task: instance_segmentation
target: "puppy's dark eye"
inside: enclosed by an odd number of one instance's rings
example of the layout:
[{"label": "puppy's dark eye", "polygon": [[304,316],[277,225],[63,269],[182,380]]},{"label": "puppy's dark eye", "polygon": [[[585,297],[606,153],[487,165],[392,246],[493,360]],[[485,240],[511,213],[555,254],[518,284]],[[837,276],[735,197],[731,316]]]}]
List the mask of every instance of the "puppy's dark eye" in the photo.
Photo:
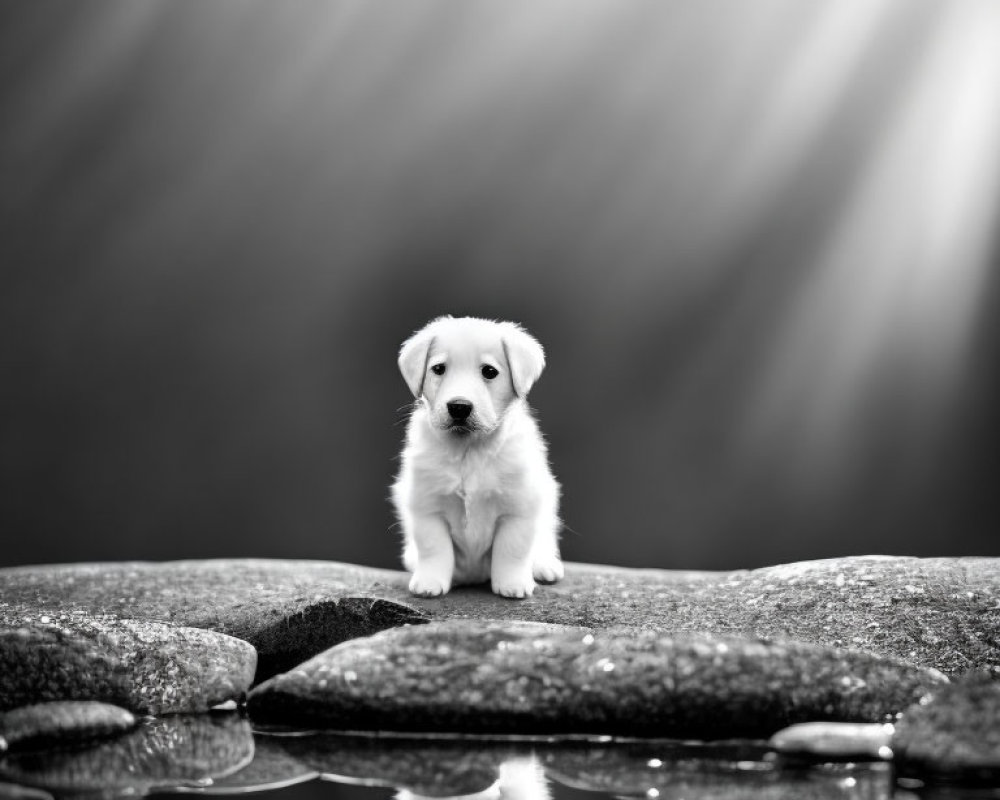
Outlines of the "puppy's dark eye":
[{"label": "puppy's dark eye", "polygon": [[482,366],[481,373],[486,380],[491,380],[497,377],[499,373],[497,369],[492,366],[487,364]]},{"label": "puppy's dark eye", "polygon": [[445,364],[436,364],[431,367],[431,370],[434,374],[439,376],[444,374],[446,370]]}]

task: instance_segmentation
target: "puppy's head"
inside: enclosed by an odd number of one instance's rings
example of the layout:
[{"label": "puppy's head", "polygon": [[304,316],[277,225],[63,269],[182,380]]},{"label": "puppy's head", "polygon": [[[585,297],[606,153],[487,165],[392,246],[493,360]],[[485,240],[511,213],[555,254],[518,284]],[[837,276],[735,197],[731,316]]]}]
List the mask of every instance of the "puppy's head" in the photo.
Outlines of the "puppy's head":
[{"label": "puppy's head", "polygon": [[436,430],[458,437],[473,435],[487,436],[497,429],[507,408],[518,398],[524,398],[543,370],[545,362],[543,349],[537,341],[516,324],[472,318],[441,317],[433,321],[403,343],[399,357],[399,368],[413,395],[427,404],[429,424]]}]

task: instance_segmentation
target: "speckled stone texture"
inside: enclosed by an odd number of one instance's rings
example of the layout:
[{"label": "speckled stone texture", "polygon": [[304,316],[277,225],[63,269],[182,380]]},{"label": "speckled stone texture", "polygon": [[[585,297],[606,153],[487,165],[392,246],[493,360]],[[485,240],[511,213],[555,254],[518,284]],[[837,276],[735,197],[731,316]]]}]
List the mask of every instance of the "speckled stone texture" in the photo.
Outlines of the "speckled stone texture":
[{"label": "speckled stone texture", "polygon": [[132,713],[115,705],[92,701],[58,701],[25,706],[0,714],[0,751],[13,747],[37,746],[67,743],[117,734],[133,728],[137,721]]},{"label": "speckled stone texture", "polygon": [[768,637],[865,650],[958,675],[972,668],[1000,673],[1000,558],[929,559],[866,556],[798,563],[750,571],[706,573],[567,564],[567,579],[556,585],[539,587],[533,597],[519,603],[496,597],[482,587],[459,588],[441,599],[418,599],[408,594],[406,573],[318,561],[223,560],[26,567],[0,570],[0,604],[24,603],[40,611],[110,613],[213,630],[242,638],[258,647],[262,678],[288,668],[341,641],[420,619],[483,619],[536,621],[604,628],[623,626],[664,633],[687,631],[751,637]]},{"label": "speckled stone texture", "polygon": [[909,709],[896,726],[892,746],[905,771],[949,777],[959,776],[965,779],[978,779],[996,784],[1000,781],[1000,683],[980,674],[971,674],[950,685],[936,688],[924,703]]},{"label": "speckled stone texture", "polygon": [[396,629],[339,645],[304,664],[257,687],[249,697],[249,709],[255,719],[287,720],[344,729],[545,733],[608,733],[647,736],[708,736],[765,735],[791,723],[810,720],[880,721],[901,711],[947,680],[937,672],[853,651],[838,651],[813,645],[682,634],[672,636],[635,630],[590,632],[584,629],[542,624],[452,621]]},{"label": "speckled stone texture", "polygon": [[215,632],[155,622],[121,619],[110,615],[92,616],[79,613],[41,614],[29,608],[7,606],[0,609],[0,710],[49,701],[80,699],[110,702],[142,715],[202,711],[225,701],[240,698],[250,686],[256,667],[256,653],[250,644]]},{"label": "speckled stone texture", "polygon": [[170,622],[177,625],[211,630],[248,641],[257,649],[259,678],[290,668],[336,643],[405,623],[420,622],[422,614],[391,599],[401,593],[386,590],[399,579],[400,573],[329,562],[282,560],[225,559],[155,563],[127,562],[33,566],[0,570],[0,607],[18,604],[49,615],[78,612],[85,615],[108,614],[131,619]]},{"label": "speckled stone texture", "polygon": [[56,796],[116,797],[142,795],[158,788],[205,787],[208,783],[236,772],[251,762],[255,750],[250,723],[235,714],[204,714],[200,715],[183,715],[143,720],[136,729],[119,737],[86,747],[52,751],[12,752],[0,761],[0,780],[45,790]]},{"label": "speckled stone texture", "polygon": [[452,618],[528,620],[606,628],[620,625],[664,632],[693,632],[782,639],[863,650],[958,675],[973,669],[1000,673],[1000,558],[920,558],[868,556],[804,562],[733,573],[690,573],[659,570],[632,570],[574,564],[567,565],[567,579],[557,585],[540,587],[530,600],[513,604],[477,589],[459,589],[439,600],[410,599],[410,603],[439,619]]}]

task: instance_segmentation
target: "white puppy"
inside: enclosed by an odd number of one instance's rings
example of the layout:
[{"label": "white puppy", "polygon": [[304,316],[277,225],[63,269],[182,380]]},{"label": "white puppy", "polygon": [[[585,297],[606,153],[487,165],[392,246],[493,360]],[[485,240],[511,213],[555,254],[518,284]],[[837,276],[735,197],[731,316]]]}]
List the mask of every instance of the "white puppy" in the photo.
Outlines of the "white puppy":
[{"label": "white puppy", "polygon": [[392,498],[405,535],[403,562],[412,575],[409,585],[412,594],[429,597],[447,593],[452,585],[491,581],[493,592],[510,598],[531,596],[537,581],[553,582],[564,577],[557,543],[559,487],[549,467],[546,447],[525,398],[545,364],[542,346],[517,324],[472,318],[439,317],[401,345],[399,368],[417,401],[409,422],[400,472],[392,488]]}]

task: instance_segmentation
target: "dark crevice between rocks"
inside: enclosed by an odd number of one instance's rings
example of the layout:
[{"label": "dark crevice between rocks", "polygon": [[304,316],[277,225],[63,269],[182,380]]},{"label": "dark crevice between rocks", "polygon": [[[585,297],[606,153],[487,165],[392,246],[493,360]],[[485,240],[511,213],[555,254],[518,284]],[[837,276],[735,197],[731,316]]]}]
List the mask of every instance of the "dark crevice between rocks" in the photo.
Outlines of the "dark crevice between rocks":
[{"label": "dark crevice between rocks", "polygon": [[348,597],[318,602],[259,631],[252,642],[257,649],[258,659],[254,685],[273,676],[290,670],[330,648],[347,640],[365,637],[387,629],[407,625],[424,624],[430,621],[430,616],[409,606],[381,598],[365,597]]}]

